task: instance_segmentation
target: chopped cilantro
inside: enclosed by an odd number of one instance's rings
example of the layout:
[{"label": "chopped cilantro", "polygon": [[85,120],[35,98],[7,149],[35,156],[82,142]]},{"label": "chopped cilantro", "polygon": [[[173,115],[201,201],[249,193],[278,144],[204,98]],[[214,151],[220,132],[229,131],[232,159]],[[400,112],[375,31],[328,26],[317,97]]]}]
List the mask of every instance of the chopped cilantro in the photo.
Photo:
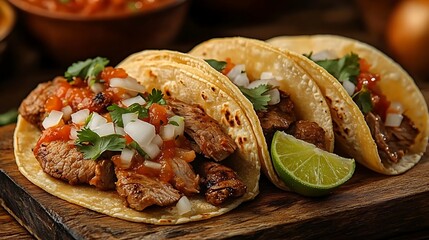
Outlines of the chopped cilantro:
[{"label": "chopped cilantro", "polygon": [[227,63],[228,62],[223,61],[219,61],[212,59],[206,59],[205,61],[212,67],[216,70],[220,72],[222,72],[222,70],[226,67]]},{"label": "chopped cilantro", "polygon": [[325,69],[339,81],[342,82],[348,80],[352,82],[356,85],[357,83],[357,77],[360,72],[360,68],[359,59],[358,55],[354,53],[350,53],[339,59],[314,61],[319,65]]},{"label": "chopped cilantro", "polygon": [[144,118],[148,117],[148,112],[147,108],[144,107],[137,103],[135,103],[126,108],[122,108],[115,104],[112,105],[107,107],[107,109],[110,113],[112,119],[114,123],[121,127],[124,127],[122,117],[123,114],[130,113],[137,113],[139,118]]},{"label": "chopped cilantro", "polygon": [[366,114],[372,111],[373,107],[371,96],[371,95],[367,88],[363,87],[361,90],[353,95],[352,98],[358,106],[361,111],[365,114]]},{"label": "chopped cilantro", "polygon": [[161,105],[165,105],[166,103],[166,102],[163,98],[163,94],[161,90],[156,89],[152,89],[152,90],[151,94],[149,94],[147,99],[147,103],[146,107],[148,108],[154,103],[160,104]]},{"label": "chopped cilantro", "polygon": [[271,97],[267,92],[273,88],[271,86],[266,84],[262,84],[257,87],[250,89],[242,87],[239,87],[241,91],[245,96],[248,99],[252,102],[253,106],[256,111],[261,110],[265,110],[268,103],[271,99]]},{"label": "chopped cilantro", "polygon": [[96,79],[97,75],[102,71],[109,62],[109,60],[105,58],[99,57],[97,57],[93,59],[88,59],[85,61],[80,61],[73,64],[68,68],[64,75],[68,80],[68,81],[72,81],[74,77],[79,77],[83,79],[88,81],[90,85],[93,84]]},{"label": "chopped cilantro", "polygon": [[146,158],[148,157],[148,156],[145,151],[141,148],[137,142],[133,141],[127,145],[129,146],[127,147],[134,149],[142,156]]},{"label": "chopped cilantro", "polygon": [[179,126],[179,124],[175,121],[170,121],[167,123],[175,126]]},{"label": "chopped cilantro", "polygon": [[121,151],[125,146],[125,139],[123,136],[116,134],[100,137],[99,135],[88,128],[84,128],[78,132],[78,137],[76,140],[76,145],[79,151],[83,153],[85,159],[90,159],[95,160],[100,157],[103,152],[108,151]]}]

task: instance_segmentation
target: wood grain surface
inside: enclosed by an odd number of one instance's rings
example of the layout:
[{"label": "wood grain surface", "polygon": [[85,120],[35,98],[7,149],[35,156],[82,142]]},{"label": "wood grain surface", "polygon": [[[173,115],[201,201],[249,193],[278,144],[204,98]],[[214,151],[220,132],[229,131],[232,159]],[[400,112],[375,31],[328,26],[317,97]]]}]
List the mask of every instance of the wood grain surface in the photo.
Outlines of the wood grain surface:
[{"label": "wood grain surface", "polygon": [[49,194],[32,184],[18,171],[14,161],[12,142],[14,124],[0,128],[0,181],[1,185],[0,194],[5,206],[17,217],[30,232],[40,239],[128,239],[132,238],[145,239],[267,239],[286,238],[290,239],[327,238],[343,238],[352,239],[364,237],[368,239],[393,238],[398,239],[421,236],[427,236],[429,225],[429,157],[426,153],[421,162],[414,168],[402,175],[391,177],[373,173],[358,165],[355,174],[350,181],[333,194],[323,198],[307,198],[291,193],[284,192],[277,189],[265,179],[261,178],[261,194],[253,201],[243,204],[228,214],[204,221],[174,226],[156,226],[130,222],[106,216],[66,202]]}]

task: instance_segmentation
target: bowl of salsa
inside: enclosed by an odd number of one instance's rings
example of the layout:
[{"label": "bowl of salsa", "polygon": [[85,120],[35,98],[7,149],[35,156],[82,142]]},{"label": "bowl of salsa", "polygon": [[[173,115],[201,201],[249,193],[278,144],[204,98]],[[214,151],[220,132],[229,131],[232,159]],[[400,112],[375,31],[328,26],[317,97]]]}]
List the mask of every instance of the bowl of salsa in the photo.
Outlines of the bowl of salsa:
[{"label": "bowl of salsa", "polygon": [[26,29],[34,38],[37,44],[40,44],[45,54],[60,65],[68,65],[73,62],[80,60],[97,56],[103,56],[111,59],[113,63],[117,62],[134,52],[149,48],[163,48],[168,46],[175,38],[180,31],[187,15],[189,4],[189,0],[9,0],[18,10],[18,16],[23,22]]}]

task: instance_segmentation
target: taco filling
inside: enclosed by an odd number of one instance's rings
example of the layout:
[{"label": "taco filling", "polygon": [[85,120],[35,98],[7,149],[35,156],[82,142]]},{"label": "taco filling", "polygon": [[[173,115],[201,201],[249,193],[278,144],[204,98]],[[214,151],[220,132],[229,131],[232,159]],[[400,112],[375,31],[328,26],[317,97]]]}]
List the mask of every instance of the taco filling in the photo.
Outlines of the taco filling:
[{"label": "taco filling", "polygon": [[222,165],[222,161],[230,156],[237,148],[233,139],[222,131],[220,124],[206,114],[203,109],[196,105],[191,105],[172,98],[165,99],[161,91],[154,89],[147,94],[144,87],[122,69],[107,66],[108,60],[101,57],[73,64],[67,71],[64,77],[57,77],[53,81],[39,84],[21,104],[19,111],[23,118],[40,129],[42,133],[32,151],[44,172],[57,179],[67,182],[72,185],[89,184],[102,191],[116,191],[127,207],[141,211],[152,205],[161,206],[176,205],[180,214],[185,214],[191,211],[187,197],[199,194],[204,195],[208,203],[218,206],[245,194],[247,190],[246,185],[231,168]]},{"label": "taco filling", "polygon": [[232,63],[230,58],[227,58],[226,61],[219,61],[211,59],[206,60],[213,68],[225,75],[236,85],[248,100],[252,103],[258,117],[266,139],[267,144],[270,145],[273,136],[276,131],[284,131],[292,135],[297,138],[313,144],[320,149],[327,150],[327,145],[325,135],[325,130],[316,123],[311,121],[298,119],[294,110],[294,104],[289,95],[278,88],[279,84],[272,72],[263,72],[259,78],[251,82],[246,72],[246,66],[243,64],[236,64]]},{"label": "taco filling", "polygon": [[328,51],[324,51],[314,54],[306,55],[312,60],[325,69],[339,81],[360,109],[370,129],[372,137],[375,141],[380,157],[383,162],[397,163],[402,157],[408,153],[410,148],[414,144],[419,131],[409,117],[404,114],[405,110],[400,102],[392,102],[388,100],[379,87],[378,83],[382,77],[370,71],[370,66],[366,60],[361,58],[356,53],[351,53],[339,59],[334,53]]}]

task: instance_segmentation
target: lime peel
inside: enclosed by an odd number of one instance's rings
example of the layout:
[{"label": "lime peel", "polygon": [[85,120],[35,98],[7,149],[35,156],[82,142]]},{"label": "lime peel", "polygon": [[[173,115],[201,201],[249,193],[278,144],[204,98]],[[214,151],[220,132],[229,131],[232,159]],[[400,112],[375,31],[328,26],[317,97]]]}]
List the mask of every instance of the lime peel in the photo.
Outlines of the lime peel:
[{"label": "lime peel", "polygon": [[274,168],[277,174],[285,183],[290,189],[304,196],[320,196],[327,195],[350,179],[354,173],[355,167],[355,163],[354,159],[345,158],[318,148],[314,145],[303,141],[281,131],[277,131],[274,135],[271,146],[271,156]]}]

